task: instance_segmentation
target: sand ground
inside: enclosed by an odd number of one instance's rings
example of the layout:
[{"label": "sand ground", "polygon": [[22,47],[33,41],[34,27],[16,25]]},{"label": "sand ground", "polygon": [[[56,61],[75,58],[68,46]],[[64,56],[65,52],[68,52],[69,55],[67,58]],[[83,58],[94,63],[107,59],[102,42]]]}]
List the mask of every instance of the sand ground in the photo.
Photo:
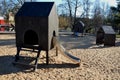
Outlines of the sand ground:
[{"label": "sand ground", "polygon": [[[50,55],[49,61],[50,59],[50,64],[48,65],[45,64],[45,52],[43,51],[42,50],[38,64],[38,68],[37,71],[33,72],[31,67],[17,65],[15,66],[11,63],[14,61],[14,57],[16,53],[15,40],[15,36],[13,35],[0,35],[0,80],[120,80],[120,39],[116,39],[116,46],[110,47],[105,47],[102,45],[96,45],[95,42],[95,36],[91,35],[87,35],[83,37],[77,37],[70,35],[61,35],[59,38],[60,43],[68,50],[68,52],[77,57],[81,59],[81,61],[80,66],[75,66],[75,65],[71,63],[63,56],[59,53],[58,56],[55,56],[55,49],[49,51],[49,57]],[[24,51],[20,53],[22,54],[20,55],[31,56],[29,57],[37,55],[34,53],[31,54],[31,53],[27,51]]]}]

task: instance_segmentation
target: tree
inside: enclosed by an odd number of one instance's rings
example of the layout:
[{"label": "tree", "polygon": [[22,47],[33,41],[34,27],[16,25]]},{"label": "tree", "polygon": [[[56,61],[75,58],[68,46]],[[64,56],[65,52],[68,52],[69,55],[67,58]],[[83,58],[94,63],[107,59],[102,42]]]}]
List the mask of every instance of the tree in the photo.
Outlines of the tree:
[{"label": "tree", "polygon": [[110,16],[108,16],[110,12],[110,7],[108,3],[102,2],[101,3],[101,11],[102,23],[104,25],[108,25],[107,20]]},{"label": "tree", "polygon": [[35,1],[37,0],[0,0],[0,12],[1,10],[0,14],[3,15],[8,14],[10,12],[16,13],[16,9],[17,10],[22,6],[25,1],[31,1],[29,2]]},{"label": "tree", "polygon": [[93,14],[94,12],[93,19],[93,24],[95,32],[96,34],[97,29],[101,26],[103,21],[102,18],[101,11],[100,2],[97,0],[96,0],[94,5]]},{"label": "tree", "polygon": [[90,10],[92,2],[89,0],[82,0],[82,7],[83,9],[82,16],[79,17],[83,19],[82,20],[85,24],[85,32],[88,32],[88,28],[89,29],[91,25],[90,14]]},{"label": "tree", "polygon": [[30,1],[31,2],[36,0],[0,0],[0,15],[5,17],[6,22],[10,21],[8,20],[9,18],[9,13],[12,12],[14,16],[15,13],[16,15],[16,13],[23,4],[25,1]]},{"label": "tree", "polygon": [[69,16],[68,19],[68,24],[69,22],[68,27],[70,27],[72,30],[72,26],[75,24],[77,16],[77,10],[80,6],[81,8],[81,1],[79,0],[63,0],[63,3],[59,5],[59,10],[61,7],[62,10],[60,11],[65,11],[63,12],[67,15],[65,16]]},{"label": "tree", "polygon": [[[117,7],[111,7],[111,10],[112,14],[111,14],[113,17],[111,19],[112,24],[115,28],[120,30],[120,0],[117,0]],[[119,33],[120,33],[120,32],[119,31]]]},{"label": "tree", "polygon": [[91,4],[90,0],[83,0],[82,3],[83,9],[84,11],[83,12],[84,18],[89,18],[90,7],[92,3]]},{"label": "tree", "polygon": [[68,25],[68,20],[67,22],[68,18],[66,15],[60,15],[59,18],[59,27],[63,29],[66,29]]}]

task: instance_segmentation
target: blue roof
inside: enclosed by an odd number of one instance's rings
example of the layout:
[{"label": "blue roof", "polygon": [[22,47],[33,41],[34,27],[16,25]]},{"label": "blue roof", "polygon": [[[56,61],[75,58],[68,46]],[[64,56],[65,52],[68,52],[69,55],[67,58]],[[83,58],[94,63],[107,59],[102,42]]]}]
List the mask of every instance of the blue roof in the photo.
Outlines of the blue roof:
[{"label": "blue roof", "polygon": [[29,16],[34,17],[37,16],[35,17],[40,16],[49,16],[51,10],[53,5],[54,5],[54,2],[25,2],[19,10],[16,15],[17,16]]}]

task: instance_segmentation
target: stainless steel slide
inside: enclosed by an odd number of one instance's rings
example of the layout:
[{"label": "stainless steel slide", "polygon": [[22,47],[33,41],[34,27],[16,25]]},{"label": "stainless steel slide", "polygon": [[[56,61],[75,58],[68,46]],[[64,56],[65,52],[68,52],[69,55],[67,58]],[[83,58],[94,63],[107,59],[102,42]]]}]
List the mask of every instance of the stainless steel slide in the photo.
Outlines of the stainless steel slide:
[{"label": "stainless steel slide", "polygon": [[53,37],[53,43],[55,46],[56,47],[57,47],[61,54],[73,62],[73,63],[78,64],[80,63],[80,59],[74,56],[67,52],[63,46],[59,43],[56,37]]}]

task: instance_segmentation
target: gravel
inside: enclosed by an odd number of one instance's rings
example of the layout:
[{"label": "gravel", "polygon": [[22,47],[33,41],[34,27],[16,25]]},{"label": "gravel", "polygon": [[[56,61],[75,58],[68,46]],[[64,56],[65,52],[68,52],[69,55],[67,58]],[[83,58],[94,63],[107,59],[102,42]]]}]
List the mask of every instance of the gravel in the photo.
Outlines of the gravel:
[{"label": "gravel", "polygon": [[[15,40],[15,36],[13,35],[0,35],[0,80],[120,80],[120,39],[116,39],[116,46],[109,47],[105,47],[102,45],[96,45],[95,42],[95,36],[88,35],[81,37],[76,37],[68,35],[60,35],[59,40],[62,45],[66,48],[68,52],[77,57],[81,59],[81,61],[80,66],[77,66],[77,67],[68,60],[62,55],[61,56],[60,51],[58,55],[59,56],[55,56],[55,49],[50,50],[49,52],[50,60],[50,64],[48,65],[44,64],[46,63],[45,57],[45,53],[43,50],[41,53],[40,58],[38,62],[38,68],[36,72],[32,71],[32,68],[26,66],[18,65],[15,66],[11,63],[14,61],[14,57],[16,53]],[[28,54],[31,52],[21,52],[22,55],[29,56],[35,56],[35,54]]]}]

